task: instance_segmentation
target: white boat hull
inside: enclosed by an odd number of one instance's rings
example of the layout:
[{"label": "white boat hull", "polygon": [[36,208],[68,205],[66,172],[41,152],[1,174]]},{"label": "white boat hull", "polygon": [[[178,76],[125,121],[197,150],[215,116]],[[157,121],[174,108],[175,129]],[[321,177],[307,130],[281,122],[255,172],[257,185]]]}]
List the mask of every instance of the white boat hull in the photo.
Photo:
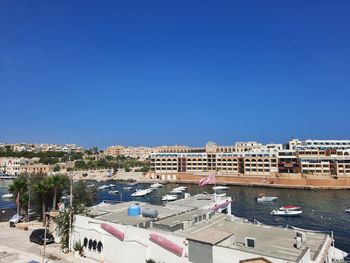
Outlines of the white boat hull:
[{"label": "white boat hull", "polygon": [[225,186],[215,186],[214,185],[213,190],[226,190],[230,188],[226,186]]},{"label": "white boat hull", "polygon": [[302,213],[302,211],[296,211],[280,210],[274,210],[270,213],[275,216],[292,217],[300,216]]},{"label": "white boat hull", "polygon": [[257,202],[270,202],[275,201],[279,198],[277,197],[259,197],[258,199],[257,197]]}]

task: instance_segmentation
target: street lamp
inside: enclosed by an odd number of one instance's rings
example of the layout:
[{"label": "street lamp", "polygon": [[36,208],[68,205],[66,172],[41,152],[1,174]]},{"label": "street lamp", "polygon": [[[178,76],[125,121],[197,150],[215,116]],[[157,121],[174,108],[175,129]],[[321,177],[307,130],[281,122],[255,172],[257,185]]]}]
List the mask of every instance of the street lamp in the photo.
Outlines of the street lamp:
[{"label": "street lamp", "polygon": [[69,220],[69,239],[68,248],[69,252],[71,251],[72,239],[72,213],[73,195],[73,174],[74,173],[70,172],[70,203]]}]

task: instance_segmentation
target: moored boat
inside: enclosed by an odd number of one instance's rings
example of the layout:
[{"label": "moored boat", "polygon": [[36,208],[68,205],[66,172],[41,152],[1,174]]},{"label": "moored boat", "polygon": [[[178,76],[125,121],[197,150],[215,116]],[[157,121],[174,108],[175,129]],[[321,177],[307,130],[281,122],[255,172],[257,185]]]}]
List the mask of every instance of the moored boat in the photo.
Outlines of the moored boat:
[{"label": "moored boat", "polygon": [[125,190],[129,191],[133,189],[133,187],[129,186],[125,186],[127,187],[123,187],[123,190]]},{"label": "moored boat", "polygon": [[213,190],[226,190],[230,188],[227,186],[215,186],[214,185]]},{"label": "moored boat", "polygon": [[173,201],[177,199],[177,195],[176,195],[166,194],[168,195],[164,195],[161,199],[161,201]]},{"label": "moored boat", "polygon": [[288,211],[300,210],[301,208],[302,207],[291,205],[285,205],[287,206],[283,206],[278,209],[281,210],[290,210]]},{"label": "moored boat", "polygon": [[163,185],[159,183],[153,183],[155,184],[151,184],[150,187],[150,188],[154,188],[154,189],[162,187]]},{"label": "moored boat", "polygon": [[256,198],[257,202],[269,202],[276,201],[278,198],[279,197],[267,196],[263,193],[260,193],[258,197]]},{"label": "moored boat", "polygon": [[107,192],[110,194],[117,194],[120,192],[117,190],[111,190]]},{"label": "moored boat", "polygon": [[350,208],[348,208],[344,210],[346,211],[344,212],[350,213]]},{"label": "moored boat", "polygon": [[2,198],[7,199],[13,198],[14,195],[11,193],[6,194],[2,195]]},{"label": "moored boat", "polygon": [[145,189],[141,189],[135,190],[137,191],[130,195],[133,197],[142,197],[146,195],[151,193],[152,191],[152,189],[149,188]]},{"label": "moored boat", "polygon": [[300,210],[291,210],[285,209],[287,210],[282,210],[276,209],[271,212],[271,215],[279,216],[290,217],[300,216],[302,213],[302,211]]},{"label": "moored boat", "polygon": [[107,185],[103,185],[99,187],[98,186],[98,190],[104,190],[109,188],[111,186]]}]

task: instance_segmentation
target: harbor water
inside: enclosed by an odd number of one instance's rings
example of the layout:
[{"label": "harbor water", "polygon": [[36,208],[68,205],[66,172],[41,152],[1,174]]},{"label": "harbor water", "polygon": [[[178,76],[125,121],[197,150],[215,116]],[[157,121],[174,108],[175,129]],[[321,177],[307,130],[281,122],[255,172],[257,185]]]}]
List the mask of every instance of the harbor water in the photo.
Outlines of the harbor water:
[{"label": "harbor water", "polygon": [[[313,190],[289,189],[236,186],[230,186],[230,188],[224,192],[233,199],[232,212],[235,216],[246,218],[252,222],[255,220],[265,224],[283,227],[288,226],[333,233],[335,238],[335,246],[349,253],[350,253],[350,213],[346,213],[344,210],[350,207],[350,190]],[[137,189],[144,189],[149,187],[149,184],[139,184],[132,186],[131,190],[122,189],[125,187],[131,187],[126,183],[119,183],[114,181],[102,182],[104,183],[90,182],[86,184],[94,183],[96,187],[106,184],[115,184],[112,190],[116,190],[120,193],[107,193],[112,189],[98,190],[96,204],[105,200],[117,202],[123,201],[148,202],[155,204],[162,204],[161,197],[166,194],[179,185],[175,184],[167,184],[144,197],[131,197],[131,194]],[[293,205],[302,207],[303,214],[299,217],[278,217],[270,214],[273,209],[280,207],[284,205]],[[187,184],[188,192],[192,195],[205,192],[213,194],[212,185],[202,187],[192,184]],[[0,211],[5,211],[14,210],[16,206],[13,200],[0,198]],[[277,201],[265,203],[257,203],[255,199],[259,193],[264,193],[268,196],[274,196],[279,197]],[[0,181],[0,195],[6,194],[10,181]]]}]

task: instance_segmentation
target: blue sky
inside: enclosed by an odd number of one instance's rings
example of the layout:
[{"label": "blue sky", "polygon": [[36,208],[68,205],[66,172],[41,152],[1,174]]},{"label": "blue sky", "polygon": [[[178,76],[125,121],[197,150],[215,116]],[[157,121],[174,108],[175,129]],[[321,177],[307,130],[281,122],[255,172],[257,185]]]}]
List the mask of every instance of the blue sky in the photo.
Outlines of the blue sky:
[{"label": "blue sky", "polygon": [[6,0],[0,2],[0,88],[1,100],[0,123],[0,142],[23,142],[74,143],[87,147],[114,145],[146,145],[183,144],[199,146],[210,140],[225,145],[244,140],[256,140],[262,142],[283,142],[291,138],[349,138],[350,64],[350,1],[112,1],[24,1]]}]

